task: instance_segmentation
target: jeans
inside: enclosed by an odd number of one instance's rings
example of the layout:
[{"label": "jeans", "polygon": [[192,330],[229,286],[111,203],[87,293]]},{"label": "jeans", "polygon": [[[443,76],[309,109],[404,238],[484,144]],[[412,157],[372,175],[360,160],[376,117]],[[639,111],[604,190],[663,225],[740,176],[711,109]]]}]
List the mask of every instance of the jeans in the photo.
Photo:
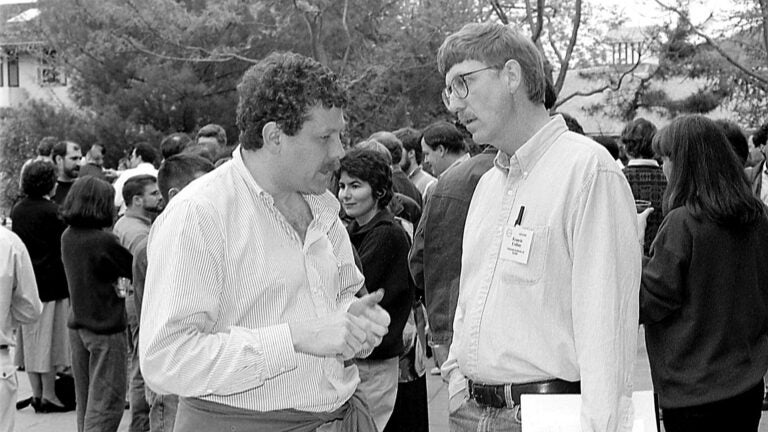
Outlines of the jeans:
[{"label": "jeans", "polygon": [[679,408],[663,408],[663,419],[664,427],[667,432],[706,432],[710,431],[749,432],[757,432],[760,420],[763,395],[763,385],[762,380],[750,389],[736,396],[723,400],[695,406]]},{"label": "jeans", "polygon": [[126,391],[126,336],[124,332],[112,334],[97,334],[85,329],[69,329],[72,361],[72,371],[75,382],[77,427],[79,432],[113,432],[117,430],[124,411],[124,398]]},{"label": "jeans", "polygon": [[130,357],[129,368],[129,392],[131,416],[131,420],[129,432],[145,432],[150,430],[150,423],[149,414],[150,408],[145,395],[145,384],[140,369],[138,353],[139,320],[133,295],[132,293],[125,300],[128,327],[127,331],[128,346]]},{"label": "jeans", "polygon": [[467,399],[453,412],[449,413],[449,428],[451,432],[521,432],[522,428],[521,426],[519,404],[512,408],[497,408],[482,406],[473,400]]},{"label": "jeans", "polygon": [[13,432],[15,424],[15,405],[17,397],[18,383],[16,372],[16,367],[9,353],[8,349],[2,349],[0,352],[0,432]]},{"label": "jeans", "polygon": [[149,406],[149,428],[150,432],[170,432],[174,430],[176,416],[179,400],[177,395],[164,395],[153,392],[149,387],[145,387],[146,400]]}]

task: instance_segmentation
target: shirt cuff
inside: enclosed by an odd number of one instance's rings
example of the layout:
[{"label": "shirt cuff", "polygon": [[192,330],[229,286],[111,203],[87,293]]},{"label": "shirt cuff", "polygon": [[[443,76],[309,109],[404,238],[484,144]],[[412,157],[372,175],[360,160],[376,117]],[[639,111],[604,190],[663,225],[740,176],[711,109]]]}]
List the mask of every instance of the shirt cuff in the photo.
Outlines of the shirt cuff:
[{"label": "shirt cuff", "polygon": [[448,379],[448,390],[449,400],[453,398],[457,394],[466,391],[467,385],[467,381],[463,374],[459,370],[457,367],[450,372]]}]

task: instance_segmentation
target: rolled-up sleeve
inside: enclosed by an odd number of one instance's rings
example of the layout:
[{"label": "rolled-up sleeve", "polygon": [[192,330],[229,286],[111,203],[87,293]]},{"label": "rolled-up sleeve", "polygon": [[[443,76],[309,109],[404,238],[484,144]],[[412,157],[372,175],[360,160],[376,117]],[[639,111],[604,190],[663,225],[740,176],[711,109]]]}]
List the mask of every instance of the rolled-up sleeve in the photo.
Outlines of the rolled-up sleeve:
[{"label": "rolled-up sleeve", "polygon": [[582,406],[581,422],[583,431],[600,432],[632,429],[631,395],[633,366],[635,361],[638,325],[638,294],[641,272],[641,249],[636,237],[636,216],[631,192],[620,172],[609,169],[598,169],[584,184],[580,192],[578,204],[572,216],[572,254],[573,258],[572,289],[572,313],[575,344],[581,376]]},{"label": "rolled-up sleeve", "polygon": [[203,203],[175,202],[173,209],[160,217],[152,231],[148,248],[148,266],[140,324],[140,360],[142,372],[150,388],[159,393],[170,393],[188,397],[214,394],[223,395],[237,393],[260,386],[267,380],[295,368],[297,361],[288,325],[282,324],[252,329],[232,326],[225,331],[213,331],[219,318],[224,276],[223,266],[225,239],[215,211]]}]

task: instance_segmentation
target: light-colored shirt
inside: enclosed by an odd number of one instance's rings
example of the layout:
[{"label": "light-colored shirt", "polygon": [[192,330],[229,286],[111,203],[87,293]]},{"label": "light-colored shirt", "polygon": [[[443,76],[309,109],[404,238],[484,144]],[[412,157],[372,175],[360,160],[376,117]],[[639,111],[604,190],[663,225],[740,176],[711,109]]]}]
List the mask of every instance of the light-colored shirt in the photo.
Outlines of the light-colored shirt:
[{"label": "light-colored shirt", "polygon": [[319,195],[303,195],[314,215],[303,242],[274,204],[273,198],[257,184],[244,164],[238,147],[232,160],[187,186],[172,200],[152,226],[147,254],[149,262],[141,314],[139,346],[142,372],[147,383],[155,391],[195,397],[249,410],[268,411],[289,408],[312,412],[333,411],[350,398],[359,382],[357,366],[345,367],[341,358],[312,356],[294,351],[288,323],[328,316],[340,310],[346,310],[363,284],[363,276],[355,265],[349,237],[338,216],[340,204],[330,192]]},{"label": "light-colored shirt", "polygon": [[653,159],[630,159],[627,164],[627,167],[642,166],[660,167],[659,163],[655,160]]},{"label": "light-colored shirt", "polygon": [[0,227],[0,345],[15,345],[13,334],[13,329],[20,325],[35,322],[42,312],[42,304],[39,298],[34,272],[29,254],[24,244],[16,234],[5,228]]},{"label": "light-colored shirt", "polygon": [[420,166],[416,166],[416,167],[408,176],[409,180],[415,185],[422,195],[423,199],[426,190],[429,185],[437,181],[435,177],[428,173],[423,170]]},{"label": "light-colored shirt", "polygon": [[122,188],[127,180],[138,175],[143,175],[148,174],[157,177],[158,170],[150,163],[144,162],[132,168],[122,171],[119,176],[115,181],[113,185],[115,190],[114,205],[120,208],[119,213],[121,216],[125,210],[124,200],[122,194]]},{"label": "light-colored shirt", "polygon": [[118,238],[121,245],[130,251],[134,257],[136,254],[139,243],[149,235],[151,224],[151,219],[137,215],[130,214],[125,214],[117,220],[113,228],[113,232]]},{"label": "light-colored shirt", "polygon": [[[762,202],[768,205],[768,168],[762,170],[761,176],[761,180],[762,184],[760,191],[760,197]],[[765,165],[768,166],[768,163]]]},{"label": "light-colored shirt", "polygon": [[[609,155],[590,139],[568,131],[562,117],[556,116],[511,157],[499,151],[491,169],[482,177],[473,195],[465,225],[459,298],[454,323],[454,334],[449,356],[443,367],[443,375],[449,378],[449,395],[454,395],[466,388],[466,378],[489,384],[522,383],[558,378],[568,381],[581,381],[583,432],[630,430],[632,425],[631,402],[632,376],[638,332],[638,301],[641,270],[641,252],[636,233],[636,214],[632,193],[623,175]],[[521,227],[533,234],[527,265],[507,259],[501,254],[502,240],[519,218]]]}]

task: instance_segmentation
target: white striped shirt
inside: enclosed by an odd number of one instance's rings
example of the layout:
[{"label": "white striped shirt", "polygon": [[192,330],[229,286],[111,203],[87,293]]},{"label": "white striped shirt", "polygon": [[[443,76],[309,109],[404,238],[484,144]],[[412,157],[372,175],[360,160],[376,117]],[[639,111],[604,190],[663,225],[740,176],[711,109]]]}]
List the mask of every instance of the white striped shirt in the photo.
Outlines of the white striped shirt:
[{"label": "white striped shirt", "polygon": [[333,411],[350,398],[359,381],[356,366],[347,367],[337,358],[323,358],[294,352],[288,323],[324,316],[348,307],[363,284],[363,277],[355,265],[351,246],[347,233],[338,217],[339,204],[330,192],[320,195],[303,195],[314,214],[303,244],[294,230],[275,206],[271,196],[257,184],[245,166],[238,147],[232,161],[193,182],[175,197],[153,225],[148,248],[148,268],[140,328],[140,358],[143,375],[149,386],[156,391],[203,399],[249,410],[266,411],[290,408],[314,412]]}]

